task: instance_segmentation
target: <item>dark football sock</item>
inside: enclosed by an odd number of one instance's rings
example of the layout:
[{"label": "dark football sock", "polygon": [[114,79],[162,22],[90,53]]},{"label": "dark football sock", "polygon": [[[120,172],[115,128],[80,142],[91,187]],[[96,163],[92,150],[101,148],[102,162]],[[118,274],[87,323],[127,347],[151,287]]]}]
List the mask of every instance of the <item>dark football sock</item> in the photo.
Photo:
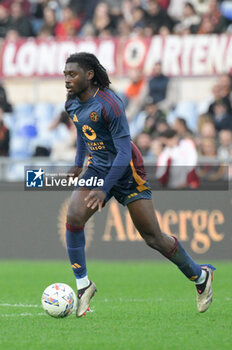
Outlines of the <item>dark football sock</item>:
[{"label": "dark football sock", "polygon": [[194,261],[191,257],[185,250],[182,245],[176,238],[177,237],[173,237],[175,240],[175,245],[171,252],[170,252],[169,256],[167,256],[169,260],[176,264],[179,269],[181,270],[184,275],[192,281],[195,281],[201,276],[202,270],[201,266],[195,262]]},{"label": "dark football sock", "polygon": [[85,251],[85,242],[84,227],[80,227],[67,224],[66,225],[66,238],[67,250],[72,267],[75,277],[78,279],[85,277],[87,274],[86,264]]}]

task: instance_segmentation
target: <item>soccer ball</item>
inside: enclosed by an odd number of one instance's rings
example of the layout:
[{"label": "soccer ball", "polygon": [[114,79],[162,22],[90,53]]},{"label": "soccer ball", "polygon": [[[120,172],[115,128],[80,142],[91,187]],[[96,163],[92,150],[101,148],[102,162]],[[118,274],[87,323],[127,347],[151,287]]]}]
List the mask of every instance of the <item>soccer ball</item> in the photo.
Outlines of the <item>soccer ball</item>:
[{"label": "soccer ball", "polygon": [[58,318],[65,317],[69,315],[76,309],[77,305],[77,298],[75,293],[71,287],[66,284],[62,283],[54,283],[46,288],[43,293],[41,300],[43,309],[51,316]]}]

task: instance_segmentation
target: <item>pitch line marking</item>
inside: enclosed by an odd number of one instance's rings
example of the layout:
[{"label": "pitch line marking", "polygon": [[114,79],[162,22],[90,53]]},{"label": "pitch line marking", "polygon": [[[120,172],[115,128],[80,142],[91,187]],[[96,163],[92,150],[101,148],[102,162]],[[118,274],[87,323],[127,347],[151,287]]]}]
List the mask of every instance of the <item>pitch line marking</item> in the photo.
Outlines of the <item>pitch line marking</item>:
[{"label": "pitch line marking", "polygon": [[6,303],[2,303],[1,302],[0,307],[2,306],[3,307],[18,307],[33,308],[37,308],[41,307],[41,305],[31,304],[21,304],[23,303],[15,304]]},{"label": "pitch line marking", "polygon": [[[160,302],[167,303],[168,301],[167,299],[161,298],[125,298],[122,297],[113,299],[104,298],[103,302],[108,303],[108,302],[113,303],[111,302],[119,303],[117,302],[128,303],[132,303],[137,302],[135,303],[142,302]],[[215,297],[214,300],[214,301],[218,301],[218,300],[222,301],[231,302],[232,300],[232,298],[228,297],[227,297],[224,299],[220,299]],[[175,299],[175,302],[179,302],[182,303],[186,301],[190,301],[190,299],[184,298],[182,299]],[[193,300],[195,300],[194,297]]]},{"label": "pitch line marking", "polygon": [[16,314],[18,313],[13,313],[11,314],[1,314],[0,317],[21,317],[36,316],[47,316],[47,314],[45,313],[24,313]]}]

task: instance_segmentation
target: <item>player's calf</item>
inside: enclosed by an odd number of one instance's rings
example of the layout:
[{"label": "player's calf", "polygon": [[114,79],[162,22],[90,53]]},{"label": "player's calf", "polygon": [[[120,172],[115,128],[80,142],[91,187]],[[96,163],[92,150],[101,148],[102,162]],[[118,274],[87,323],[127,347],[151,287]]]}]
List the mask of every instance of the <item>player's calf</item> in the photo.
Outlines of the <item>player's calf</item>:
[{"label": "player's calf", "polygon": [[148,246],[158,251],[163,255],[167,257],[171,254],[175,245],[175,240],[170,236],[160,231],[153,232],[155,231],[145,232],[144,231],[140,233]]}]

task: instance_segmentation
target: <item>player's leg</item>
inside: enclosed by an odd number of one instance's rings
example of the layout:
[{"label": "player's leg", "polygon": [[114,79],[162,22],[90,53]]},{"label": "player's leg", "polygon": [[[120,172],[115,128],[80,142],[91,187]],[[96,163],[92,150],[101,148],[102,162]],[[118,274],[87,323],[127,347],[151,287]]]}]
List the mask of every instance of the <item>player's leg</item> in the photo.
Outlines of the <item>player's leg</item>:
[{"label": "player's leg", "polygon": [[[141,200],[134,201],[128,204],[128,208],[132,219],[134,224],[145,241],[148,245],[154,249],[159,251],[163,255],[173,261],[181,270],[186,276],[192,280],[198,278],[201,274],[201,269],[200,265],[194,263],[189,263],[185,265],[186,258],[186,254],[184,250],[180,249],[180,244],[177,239],[164,233],[161,231],[155,214],[153,205],[152,200],[140,199]],[[183,254],[177,254],[180,250]]]},{"label": "player's leg", "polygon": [[72,193],[70,201],[67,215],[66,232],[66,237],[67,249],[72,266],[74,274],[77,280],[78,289],[81,289],[87,286],[89,282],[87,278],[85,252],[85,239],[84,226],[87,221],[96,210],[92,210],[91,208],[87,208],[85,200],[84,200],[90,191],[86,189],[80,189],[80,188]]},{"label": "player's leg", "polygon": [[73,192],[70,201],[67,215],[66,232],[66,239],[67,249],[69,257],[76,280],[78,292],[78,300],[79,298],[77,313],[78,318],[85,313],[89,306],[89,303],[96,290],[95,284],[88,279],[87,273],[85,253],[85,239],[84,226],[88,219],[93,215],[96,210],[92,210],[91,208],[87,208],[85,198],[91,190],[79,188]]},{"label": "player's leg", "polygon": [[203,267],[195,262],[185,250],[181,244],[176,238],[163,233],[160,229],[154,210],[152,200],[148,199],[139,199],[128,204],[128,208],[132,219],[135,226],[148,245],[154,249],[157,250],[175,264],[176,264],[185,276],[196,283],[198,287],[198,291],[199,295],[198,300],[198,308],[200,312],[206,311],[212,300],[212,290],[211,285],[213,272],[214,268],[210,265]]}]

